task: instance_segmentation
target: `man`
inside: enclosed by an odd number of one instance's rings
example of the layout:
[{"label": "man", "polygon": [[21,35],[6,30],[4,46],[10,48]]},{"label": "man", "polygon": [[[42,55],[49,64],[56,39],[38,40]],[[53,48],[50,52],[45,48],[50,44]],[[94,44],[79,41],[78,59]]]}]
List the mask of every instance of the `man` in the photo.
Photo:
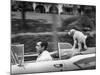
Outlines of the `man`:
[{"label": "man", "polygon": [[52,58],[49,52],[47,51],[48,43],[44,41],[39,41],[41,42],[37,42],[36,47],[37,51],[39,54],[39,56],[38,56],[36,61],[47,61],[52,60]]},{"label": "man", "polygon": [[82,42],[84,46],[85,51],[87,49],[86,42],[87,35],[85,35],[80,31],[73,29],[71,29],[68,33],[68,34],[73,36],[74,43],[73,48],[74,50],[76,46],[78,43],[78,46],[79,52],[82,48]]}]

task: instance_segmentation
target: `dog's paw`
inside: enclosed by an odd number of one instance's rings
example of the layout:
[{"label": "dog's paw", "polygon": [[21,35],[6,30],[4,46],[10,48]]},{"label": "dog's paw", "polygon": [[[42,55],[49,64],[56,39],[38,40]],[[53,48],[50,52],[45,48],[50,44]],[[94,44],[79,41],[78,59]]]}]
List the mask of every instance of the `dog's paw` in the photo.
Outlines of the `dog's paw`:
[{"label": "dog's paw", "polygon": [[87,49],[88,48],[84,48],[79,51],[86,51]]},{"label": "dog's paw", "polygon": [[88,48],[84,48],[83,51],[86,51],[87,49]]}]

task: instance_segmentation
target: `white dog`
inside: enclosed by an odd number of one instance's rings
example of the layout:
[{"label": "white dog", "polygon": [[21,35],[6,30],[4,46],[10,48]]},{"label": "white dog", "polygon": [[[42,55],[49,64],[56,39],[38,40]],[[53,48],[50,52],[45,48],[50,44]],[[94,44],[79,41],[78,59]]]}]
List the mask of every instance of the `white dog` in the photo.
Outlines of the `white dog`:
[{"label": "white dog", "polygon": [[68,33],[68,34],[73,36],[74,44],[73,43],[73,48],[74,50],[76,46],[78,43],[78,50],[80,51],[82,48],[82,42],[84,45],[84,49],[87,49],[86,42],[87,35],[85,35],[80,31],[73,29],[71,29]]}]

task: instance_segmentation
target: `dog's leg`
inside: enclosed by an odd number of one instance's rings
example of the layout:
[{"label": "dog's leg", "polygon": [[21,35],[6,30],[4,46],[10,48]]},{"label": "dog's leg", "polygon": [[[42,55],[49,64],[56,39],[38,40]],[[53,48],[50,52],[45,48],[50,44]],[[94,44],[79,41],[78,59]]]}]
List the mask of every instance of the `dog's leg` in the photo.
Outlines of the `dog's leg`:
[{"label": "dog's leg", "polygon": [[75,38],[74,41],[73,49],[75,49],[77,42]]},{"label": "dog's leg", "polygon": [[79,53],[81,51],[82,47],[81,42],[78,42],[78,47]]},{"label": "dog's leg", "polygon": [[83,43],[84,45],[84,49],[87,50],[86,42],[86,38]]}]

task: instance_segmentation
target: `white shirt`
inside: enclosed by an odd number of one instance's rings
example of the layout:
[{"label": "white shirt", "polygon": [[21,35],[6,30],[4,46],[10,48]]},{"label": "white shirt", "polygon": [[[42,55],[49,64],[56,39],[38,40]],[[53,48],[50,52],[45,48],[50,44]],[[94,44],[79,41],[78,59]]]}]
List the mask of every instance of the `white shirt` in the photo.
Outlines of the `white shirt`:
[{"label": "white shirt", "polygon": [[52,60],[52,58],[49,52],[45,50],[45,51],[42,52],[38,57],[36,61],[38,62],[39,61],[48,61]]}]

